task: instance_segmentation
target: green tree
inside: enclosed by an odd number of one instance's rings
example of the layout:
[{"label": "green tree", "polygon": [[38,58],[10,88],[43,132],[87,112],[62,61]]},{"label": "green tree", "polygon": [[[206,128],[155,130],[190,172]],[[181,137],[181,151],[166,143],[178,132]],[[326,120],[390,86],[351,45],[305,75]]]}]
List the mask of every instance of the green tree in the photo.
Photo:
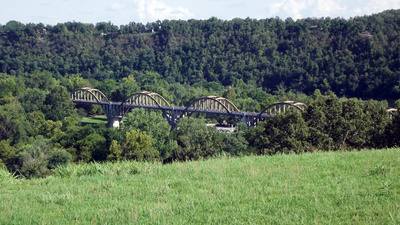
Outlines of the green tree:
[{"label": "green tree", "polygon": [[50,139],[43,138],[42,136],[37,136],[31,144],[25,145],[18,149],[17,157],[18,156],[18,165],[15,165],[17,170],[26,178],[39,177],[43,177],[47,175],[52,171],[49,170],[54,168],[59,165],[63,165],[67,163],[71,160],[71,155],[63,149],[58,148],[53,145]]},{"label": "green tree", "polygon": [[399,99],[395,101],[395,107],[396,109],[400,110],[400,99]]},{"label": "green tree", "polygon": [[112,142],[109,148],[110,153],[107,157],[107,160],[119,162],[121,160],[122,156],[122,149],[117,140],[112,140]]},{"label": "green tree", "polygon": [[160,112],[150,111],[143,109],[135,109],[128,113],[123,125],[127,131],[135,130],[137,129],[144,132],[151,137],[152,145],[155,148],[159,151],[161,159],[164,159],[169,157],[172,151],[177,145],[170,132],[171,127],[166,119],[162,116]]},{"label": "green tree", "polygon": [[197,119],[188,117],[180,119],[177,124],[177,128],[173,130],[174,135],[175,135],[178,142],[178,147],[174,149],[168,161],[175,160],[197,160],[202,158],[206,158],[214,156],[221,152],[222,148],[222,134],[217,132],[215,128],[211,127],[206,127],[204,119]]},{"label": "green tree", "polygon": [[136,81],[132,75],[127,76],[129,77],[124,77],[122,81],[123,82],[119,84],[116,90],[111,93],[111,99],[115,101],[122,101],[129,96],[139,91],[140,89],[136,82]]},{"label": "green tree", "polygon": [[90,160],[99,161],[104,161],[106,160],[108,155],[109,155],[109,150],[106,146],[106,141],[105,137],[104,137],[99,134],[95,133],[90,133],[84,138],[76,142],[75,146],[77,150],[76,155],[77,153],[77,160],[80,161],[85,162],[89,162]]},{"label": "green tree", "polygon": [[298,153],[307,152],[311,150],[310,145],[307,140],[309,136],[309,129],[306,122],[303,119],[300,111],[291,108],[283,114],[279,114],[272,118],[267,119],[264,123],[261,124],[262,128],[262,133],[257,138],[259,139],[258,142],[254,143],[259,151],[259,154],[265,154],[270,155],[278,153],[292,153],[290,152]]},{"label": "green tree", "polygon": [[39,89],[43,91],[46,90],[51,90],[56,84],[56,80],[49,71],[36,71],[32,73],[28,73],[24,74],[24,78],[23,80],[27,88],[35,89]]},{"label": "green tree", "polygon": [[144,132],[142,132],[138,130],[133,130],[131,131],[126,133],[125,144],[124,144],[122,156],[126,159],[131,160],[136,160],[141,161],[145,160],[147,161],[151,161],[155,160],[158,156],[159,152],[153,148],[151,141],[151,137]]},{"label": "green tree", "polygon": [[0,104],[0,140],[5,140],[10,139],[12,144],[16,144],[24,139],[30,134],[31,130],[30,123],[27,121],[25,112],[20,102],[17,101],[16,98],[10,95],[8,95],[0,100],[1,102],[6,104]]},{"label": "green tree", "polygon": [[16,153],[16,149],[12,146],[11,145],[11,139],[7,139],[9,140],[1,140],[0,143],[0,160],[4,163],[7,168],[12,168],[12,167],[15,163]]},{"label": "green tree", "polygon": [[34,111],[43,110],[44,108],[44,104],[46,97],[46,92],[40,89],[36,88],[30,89],[30,88],[26,90],[21,94],[20,94],[18,98],[26,112],[29,113]]},{"label": "green tree", "polygon": [[249,153],[247,150],[248,146],[248,142],[243,135],[237,132],[235,132],[231,134],[230,133],[224,134],[224,135],[222,143],[222,149],[223,151],[235,156],[239,156],[248,155]]},{"label": "green tree", "polygon": [[86,86],[87,86],[88,82],[78,74],[73,74],[75,75],[71,75],[68,80],[68,90],[71,91],[72,91],[78,88],[82,88]]},{"label": "green tree", "polygon": [[17,83],[15,77],[10,76],[5,74],[0,73],[0,98],[4,98],[6,96],[10,93],[12,94],[10,95],[16,96],[21,90],[20,86]]},{"label": "green tree", "polygon": [[45,109],[44,111],[46,118],[55,121],[61,120],[69,116],[75,115],[76,113],[73,102],[71,100],[70,95],[66,88],[58,85],[54,87],[46,97],[45,104]]}]

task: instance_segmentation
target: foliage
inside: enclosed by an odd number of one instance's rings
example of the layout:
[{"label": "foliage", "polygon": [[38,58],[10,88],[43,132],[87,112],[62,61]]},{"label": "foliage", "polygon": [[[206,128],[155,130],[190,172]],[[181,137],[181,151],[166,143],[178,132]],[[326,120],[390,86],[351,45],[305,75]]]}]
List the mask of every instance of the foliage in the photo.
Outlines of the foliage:
[{"label": "foliage", "polygon": [[13,146],[10,145],[11,140],[10,139],[6,140],[1,140],[0,143],[0,156],[1,164],[3,164],[8,168],[12,168],[12,165],[13,167],[15,162],[14,162],[16,150]]},{"label": "foliage", "polygon": [[270,155],[278,153],[299,153],[306,152],[310,151],[309,147],[309,143],[306,141],[309,137],[309,129],[301,114],[298,110],[292,108],[284,114],[279,114],[273,119],[269,119],[264,122],[261,126],[263,127],[263,131],[258,138],[260,139],[256,147],[260,154],[265,154]]},{"label": "foliage", "polygon": [[93,160],[98,161],[102,161],[106,160],[107,156],[109,153],[107,148],[104,148],[106,141],[105,137],[101,136],[100,134],[94,133],[90,133],[84,138],[76,142],[77,153],[78,157],[78,161],[87,162]]},{"label": "foliage", "polygon": [[222,150],[225,152],[230,154],[234,156],[242,156],[248,154],[248,143],[244,136],[241,134],[237,132],[236,132],[232,134],[225,134],[222,141]]},{"label": "foliage", "polygon": [[155,149],[153,147],[151,141],[151,137],[144,132],[137,130],[133,130],[131,131],[126,133],[125,143],[123,148],[122,155],[125,159],[130,160],[132,159],[140,161],[152,161],[156,159],[159,155],[159,152]]},{"label": "foliage", "polygon": [[113,161],[120,162],[120,161],[122,157],[122,149],[117,140],[113,140],[111,143],[110,147],[109,149],[110,153],[107,157],[107,160]]},{"label": "foliage", "polygon": [[[225,87],[237,85],[237,79],[270,93],[279,93],[295,90],[308,94],[319,88],[324,92],[330,90],[340,95],[364,97],[400,98],[399,67],[399,26],[398,22],[399,10],[389,10],[377,14],[348,19],[338,18],[308,18],[296,20],[275,18],[221,20],[213,17],[207,20],[165,20],[146,24],[132,23],[118,27],[110,23],[84,24],[77,22],[61,23],[55,26],[39,24],[23,24],[14,20],[0,27],[0,72],[12,75],[24,76],[30,80],[26,82],[27,88],[51,89],[51,74],[55,79],[66,78],[64,84],[69,90],[87,84],[83,78],[109,82],[113,79],[120,81],[133,75],[139,85],[129,82],[121,82],[118,88],[110,90],[109,84],[100,86],[108,87],[107,94],[114,90],[113,100],[120,100],[139,88],[160,92],[166,83],[186,83],[191,85],[204,82],[214,82]],[[14,91],[11,80],[3,80],[10,83],[10,91]],[[256,96],[246,96],[255,100],[261,102]],[[147,29],[155,32],[144,35]]]},{"label": "foliage", "polygon": [[135,109],[128,113],[125,121],[124,122],[124,127],[127,131],[136,130],[144,131],[148,135],[151,137],[152,145],[160,153],[160,157],[164,159],[169,157],[174,148],[176,148],[176,142],[173,138],[170,132],[171,127],[166,119],[162,116],[160,112],[151,111],[147,111],[144,109]]},{"label": "foliage", "polygon": [[26,178],[39,177],[43,177],[50,173],[50,169],[54,169],[59,165],[64,165],[68,163],[72,158],[70,154],[64,150],[57,148],[53,146],[50,139],[46,139],[39,136],[31,143],[21,147],[18,151],[17,155],[19,161],[15,169],[17,171]]},{"label": "foliage", "polygon": [[367,101],[360,101],[356,99],[340,99],[332,93],[325,95],[321,95],[319,91],[316,91],[313,98],[308,101],[306,109],[303,113],[297,110],[278,115],[272,119],[268,119],[258,127],[250,129],[246,133],[246,137],[252,147],[259,150],[261,154],[274,154],[278,152],[303,152],[312,151],[316,149],[325,151],[368,148],[381,148],[384,146],[390,146],[393,141],[387,133],[389,129],[394,131],[391,124],[396,123],[397,117],[391,121],[386,109],[386,103],[371,100]]},{"label": "foliage", "polygon": [[23,140],[26,136],[30,134],[31,128],[27,120],[25,112],[20,102],[19,103],[14,96],[8,95],[0,99],[4,103],[0,105],[0,140],[4,140],[11,139],[11,144],[15,144]]},{"label": "foliage", "polygon": [[170,160],[196,160],[215,156],[221,151],[222,143],[222,135],[217,132],[215,128],[205,126],[205,121],[200,119],[190,118],[183,118],[178,121],[177,127],[173,132],[176,137],[178,143],[178,147],[173,150]]},{"label": "foliage", "polygon": [[46,107],[44,111],[45,114],[47,119],[53,120],[55,121],[64,119],[66,117],[74,115],[76,113],[73,107],[74,106],[71,100],[70,95],[66,88],[62,86],[55,86],[46,97],[45,103]]},{"label": "foliage", "polygon": [[71,154],[66,151],[62,149],[56,149],[49,153],[48,159],[47,157],[48,163],[47,167],[50,169],[54,169],[59,166],[62,166],[67,164],[71,161],[72,157]]}]

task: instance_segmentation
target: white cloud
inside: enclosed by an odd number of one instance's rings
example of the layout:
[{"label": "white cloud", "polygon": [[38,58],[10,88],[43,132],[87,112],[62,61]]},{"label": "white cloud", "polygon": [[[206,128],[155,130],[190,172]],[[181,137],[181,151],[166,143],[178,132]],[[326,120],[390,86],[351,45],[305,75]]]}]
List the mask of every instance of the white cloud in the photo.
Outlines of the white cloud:
[{"label": "white cloud", "polygon": [[343,6],[343,4],[341,1],[335,0],[317,0],[315,8],[313,11],[313,16],[316,15],[333,16],[331,15],[343,14],[346,10],[347,6]]},{"label": "white cloud", "polygon": [[276,15],[280,15],[281,19],[285,19],[288,17],[290,17],[295,20],[303,17],[304,11],[306,9],[315,1],[312,0],[286,0],[282,1],[276,1],[271,4],[268,9],[268,17],[272,17]]},{"label": "white cloud", "polygon": [[281,10],[281,6],[282,7],[284,3],[282,2],[275,2],[270,5],[269,6],[267,10],[268,11],[267,15],[268,17],[272,17],[276,15],[278,15]]},{"label": "white cloud", "polygon": [[388,9],[399,9],[400,7],[400,1],[396,0],[371,0],[366,3],[368,4],[363,4],[363,7],[361,7],[362,12],[365,14],[369,14],[381,12]]},{"label": "white cloud", "polygon": [[117,2],[116,2],[112,3],[112,4],[109,9],[111,11],[119,11],[124,9],[125,8],[125,4]]},{"label": "white cloud", "polygon": [[[289,0],[285,2],[285,6],[283,8],[285,16],[286,14],[289,18],[290,17],[295,20],[299,19],[303,17],[303,11],[310,5],[310,1],[306,0],[299,1],[293,0]],[[312,0],[311,1],[312,3]]]},{"label": "white cloud", "polygon": [[132,0],[137,6],[137,11],[140,21],[153,21],[167,19],[189,19],[194,16],[187,8],[181,7],[172,7],[168,5],[162,0]]}]

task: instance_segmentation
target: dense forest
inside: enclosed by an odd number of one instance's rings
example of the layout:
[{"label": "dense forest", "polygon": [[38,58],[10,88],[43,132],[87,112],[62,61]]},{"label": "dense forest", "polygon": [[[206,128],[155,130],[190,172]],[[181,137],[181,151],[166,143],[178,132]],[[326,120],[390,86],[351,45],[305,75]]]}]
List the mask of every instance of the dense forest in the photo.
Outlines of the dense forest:
[{"label": "dense forest", "polygon": [[[400,10],[390,10],[378,14],[348,19],[336,18],[310,18],[298,20],[274,18],[258,20],[248,19],[235,19],[228,21],[212,18],[205,20],[171,21],[165,20],[147,24],[133,23],[117,26],[109,22],[101,22],[94,25],[77,22],[61,23],[55,26],[40,24],[24,24],[14,20],[0,26],[0,164],[25,177],[45,176],[57,165],[72,162],[135,160],[157,160],[168,162],[179,160],[195,160],[222,154],[235,155],[264,154],[390,147],[400,145],[400,121],[397,115],[391,119],[386,111],[387,101],[364,101],[352,97],[395,99],[400,98]],[[206,127],[204,115],[179,120],[177,129],[171,130],[159,111],[135,110],[128,114],[121,129],[111,129],[101,125],[84,125],[78,122],[81,117],[102,113],[100,106],[74,105],[70,99],[69,91],[87,86],[99,89],[114,101],[120,101],[132,93],[145,90],[159,93],[174,105],[184,105],[201,96],[214,95],[226,97],[242,110],[258,112],[276,101],[293,100],[305,102],[308,106],[304,112],[292,111],[251,128],[239,123],[234,134],[219,133],[214,128]],[[212,118],[219,122],[230,118]]]},{"label": "dense forest", "polygon": [[400,98],[399,74],[400,62],[400,10],[390,10],[379,14],[354,18],[347,20],[339,18],[311,18],[298,20],[273,18],[261,20],[237,19],[226,21],[213,18],[206,20],[172,21],[165,20],[147,24],[133,23],[118,27],[109,22],[103,22],[95,25],[76,22],[63,23],[53,26],[41,24],[22,24],[13,20],[0,27],[0,72],[18,76],[37,71],[49,71],[56,79],[78,73],[83,78],[103,81],[107,79],[120,80],[136,71],[154,71],[161,75],[163,79],[170,83],[178,82],[192,85],[199,82],[216,82],[224,86],[232,85],[236,79],[242,79],[245,83],[256,85],[267,92],[282,90],[296,90],[311,95],[316,88],[322,91],[330,90],[341,96]]}]

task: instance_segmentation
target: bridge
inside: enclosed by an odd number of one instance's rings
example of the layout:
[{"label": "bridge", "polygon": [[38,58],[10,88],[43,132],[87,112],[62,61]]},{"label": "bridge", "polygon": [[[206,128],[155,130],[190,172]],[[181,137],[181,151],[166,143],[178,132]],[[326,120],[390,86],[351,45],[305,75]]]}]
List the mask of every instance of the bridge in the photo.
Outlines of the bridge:
[{"label": "bridge", "polygon": [[[108,127],[118,127],[124,116],[133,108],[144,108],[148,109],[161,110],[163,115],[171,126],[172,129],[176,128],[177,121],[181,118],[190,116],[194,113],[200,113],[212,115],[224,115],[234,119],[235,122],[242,122],[249,126],[256,126],[258,122],[285,112],[290,108],[292,108],[303,111],[306,106],[304,103],[291,101],[278,102],[267,107],[260,113],[240,111],[232,102],[225,98],[216,96],[209,96],[198,98],[185,107],[179,106],[171,106],[166,99],[157,93],[146,91],[134,93],[121,102],[114,102],[109,100],[102,92],[97,89],[86,87],[77,89],[71,92],[71,98],[74,103],[96,104],[101,106],[108,120]],[[397,109],[391,108],[386,109],[392,119],[397,113]]]},{"label": "bridge", "polygon": [[270,117],[274,117],[276,114],[283,113],[287,110],[292,107],[299,110],[303,110],[306,105],[303,103],[291,101],[280,102],[271,105],[264,109],[261,113],[249,112],[241,112],[232,102],[225,98],[216,96],[209,96],[198,98],[185,107],[179,106],[171,106],[166,99],[157,93],[146,91],[135,93],[129,96],[123,102],[114,102],[109,100],[102,92],[97,89],[86,87],[77,89],[71,92],[71,98],[74,103],[96,104],[101,106],[108,120],[107,127],[118,127],[124,116],[133,108],[144,108],[148,109],[161,110],[163,115],[171,126],[172,129],[176,128],[177,120],[184,117],[190,116],[194,113],[199,113],[215,115],[225,115],[231,117],[237,122],[242,122],[250,126],[256,126],[257,123]]}]

